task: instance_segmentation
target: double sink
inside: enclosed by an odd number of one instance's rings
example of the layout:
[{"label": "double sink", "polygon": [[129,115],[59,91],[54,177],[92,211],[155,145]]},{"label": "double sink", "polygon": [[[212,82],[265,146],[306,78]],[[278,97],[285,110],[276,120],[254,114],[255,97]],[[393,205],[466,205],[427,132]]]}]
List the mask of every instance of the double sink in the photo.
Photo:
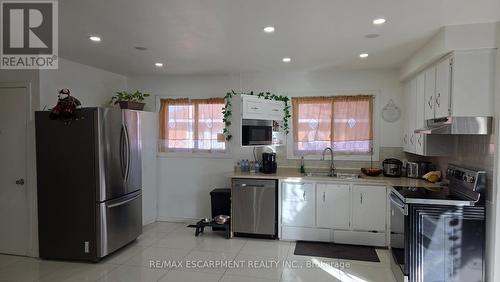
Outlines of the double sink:
[{"label": "double sink", "polygon": [[346,172],[337,172],[332,175],[329,171],[309,171],[311,172],[306,172],[305,175],[307,177],[322,177],[334,179],[349,179],[347,180],[357,179],[361,177],[362,176],[358,173]]}]

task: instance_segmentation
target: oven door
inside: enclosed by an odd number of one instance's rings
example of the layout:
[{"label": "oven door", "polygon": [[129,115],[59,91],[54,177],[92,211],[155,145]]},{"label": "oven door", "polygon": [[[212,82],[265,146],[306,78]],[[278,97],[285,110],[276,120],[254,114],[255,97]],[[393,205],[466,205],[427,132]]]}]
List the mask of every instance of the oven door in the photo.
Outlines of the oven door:
[{"label": "oven door", "polygon": [[257,124],[252,124],[242,125],[242,146],[268,145],[272,145],[272,124],[270,124],[266,121],[262,121]]},{"label": "oven door", "polygon": [[391,215],[390,235],[391,241],[391,268],[397,281],[400,282],[408,281],[408,272],[406,258],[407,256],[405,250],[405,221],[407,220],[408,210],[407,205],[397,196],[392,192],[388,195],[391,202],[391,207],[390,211]]}]

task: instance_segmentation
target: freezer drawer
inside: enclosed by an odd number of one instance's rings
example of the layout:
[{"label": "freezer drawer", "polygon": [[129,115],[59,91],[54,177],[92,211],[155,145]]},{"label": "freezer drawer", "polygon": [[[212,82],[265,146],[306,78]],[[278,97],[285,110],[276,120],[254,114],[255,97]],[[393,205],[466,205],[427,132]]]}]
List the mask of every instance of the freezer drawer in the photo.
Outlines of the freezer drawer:
[{"label": "freezer drawer", "polygon": [[116,199],[98,204],[99,214],[98,222],[100,223],[101,232],[100,233],[100,249],[98,255],[99,257],[103,257],[122,247],[135,239],[142,233],[142,194],[140,190]]},{"label": "freezer drawer", "polygon": [[261,180],[233,179],[232,202],[232,225],[233,232],[237,233],[263,235],[267,235],[272,237],[276,237],[277,225],[277,204],[276,206],[277,195],[276,180]]}]

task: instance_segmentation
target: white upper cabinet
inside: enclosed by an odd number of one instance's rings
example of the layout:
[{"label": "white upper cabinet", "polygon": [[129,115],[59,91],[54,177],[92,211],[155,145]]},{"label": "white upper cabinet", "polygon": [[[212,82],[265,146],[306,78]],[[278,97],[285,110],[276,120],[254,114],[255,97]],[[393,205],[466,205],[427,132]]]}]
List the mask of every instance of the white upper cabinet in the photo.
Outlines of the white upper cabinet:
[{"label": "white upper cabinet", "polygon": [[242,118],[245,119],[273,120],[282,120],[284,111],[284,102],[272,100],[269,100],[255,96],[247,95],[242,95]]},{"label": "white upper cabinet", "polygon": [[317,203],[317,226],[322,228],[345,229],[349,229],[350,221],[350,186],[346,184],[316,184],[317,197],[316,195]]},{"label": "white upper cabinet", "polygon": [[452,71],[452,57],[448,57],[436,64],[436,77],[435,84],[436,86],[434,103],[435,107],[435,118],[439,118],[446,117],[450,116],[450,103],[451,93]]},{"label": "white upper cabinet", "polygon": [[425,91],[424,115],[425,119],[441,118],[445,117],[454,116],[472,117],[479,116],[493,116],[494,80],[494,74],[495,54],[494,50],[486,49],[482,50],[456,51],[447,56],[423,71],[425,78]]},{"label": "white upper cabinet", "polygon": [[387,191],[385,186],[352,185],[352,220],[351,227],[353,230],[370,231],[385,231],[386,226]]}]

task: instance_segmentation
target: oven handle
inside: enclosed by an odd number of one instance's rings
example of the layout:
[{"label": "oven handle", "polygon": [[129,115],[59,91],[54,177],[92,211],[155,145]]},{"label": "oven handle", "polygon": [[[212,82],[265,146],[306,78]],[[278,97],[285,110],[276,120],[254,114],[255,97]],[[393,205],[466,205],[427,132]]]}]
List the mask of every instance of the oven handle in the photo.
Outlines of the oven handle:
[{"label": "oven handle", "polygon": [[391,203],[399,209],[403,215],[407,216],[408,214],[408,205],[407,205],[403,202],[392,192],[389,194],[389,198],[391,202]]}]

